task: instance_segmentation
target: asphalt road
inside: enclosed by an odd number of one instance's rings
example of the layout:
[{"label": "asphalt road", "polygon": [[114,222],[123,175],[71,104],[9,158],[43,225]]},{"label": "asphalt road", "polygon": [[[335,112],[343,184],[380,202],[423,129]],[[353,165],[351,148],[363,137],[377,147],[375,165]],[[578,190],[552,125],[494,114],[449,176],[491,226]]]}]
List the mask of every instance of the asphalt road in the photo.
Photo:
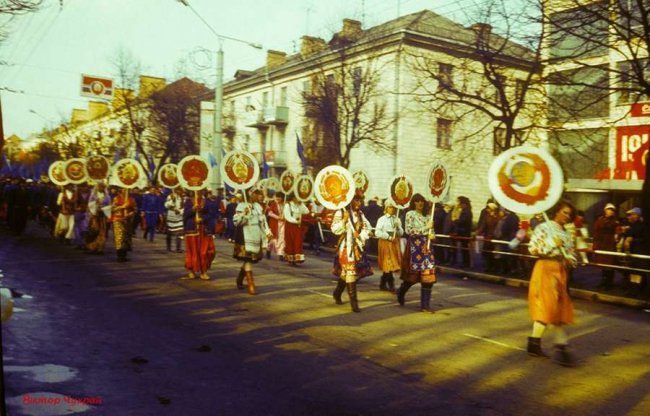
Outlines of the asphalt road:
[{"label": "asphalt road", "polygon": [[[259,294],[253,297],[235,288],[234,282],[239,266],[231,257],[231,245],[219,239],[211,281],[183,281],[183,255],[164,251],[163,235],[154,244],[137,239],[130,263],[117,264],[111,251],[104,256],[91,256],[54,242],[32,225],[19,239],[0,231],[0,264],[4,285],[29,295],[16,300],[17,312],[2,328],[5,401],[10,415],[174,415],[642,415],[650,415],[650,312],[576,299],[577,324],[569,329],[573,349],[580,362],[576,368],[563,368],[546,359],[530,357],[524,351],[531,325],[527,312],[525,289],[492,284],[443,274],[434,288],[432,304],[438,311],[433,315],[418,313],[419,289],[415,287],[408,293],[406,307],[398,307],[393,296],[377,289],[378,273],[359,284],[362,313],[352,314],[344,294],[345,305],[335,306],[330,296],[335,283],[330,274],[330,259],[310,257],[297,269],[270,259],[256,265],[255,274]],[[544,338],[544,349],[552,350],[552,332]]]}]

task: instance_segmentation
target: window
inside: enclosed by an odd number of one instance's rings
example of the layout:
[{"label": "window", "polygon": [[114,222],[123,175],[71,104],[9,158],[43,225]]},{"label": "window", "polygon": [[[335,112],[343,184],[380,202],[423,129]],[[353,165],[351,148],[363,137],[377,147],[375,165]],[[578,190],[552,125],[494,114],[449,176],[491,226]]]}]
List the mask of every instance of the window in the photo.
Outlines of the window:
[{"label": "window", "polygon": [[589,179],[593,178],[600,172],[608,168],[609,136],[609,129],[599,129],[567,130],[551,131],[549,138],[555,151],[554,153],[565,172],[566,177],[576,179]]},{"label": "window", "polygon": [[524,94],[524,91],[527,86],[525,81],[520,79],[516,79],[515,82],[515,98],[518,102],[521,99]]},{"label": "window", "polygon": [[514,137],[512,137],[509,145],[506,141],[506,129],[501,127],[494,129],[493,148],[493,155],[498,155],[509,148],[519,146],[523,144],[523,142],[520,136],[519,132],[514,132]]},{"label": "window", "polygon": [[452,79],[453,66],[449,64],[439,63],[438,66],[438,90],[447,89],[453,87],[453,77]]},{"label": "window", "polygon": [[553,121],[562,122],[593,118],[607,117],[609,113],[609,75],[606,67],[582,67],[575,69],[553,73],[549,78],[549,120]]},{"label": "window", "polygon": [[617,24],[620,28],[621,33],[620,37],[624,37],[628,39],[636,37],[640,37],[644,34],[643,23],[648,20],[643,18],[644,14],[647,16],[650,11],[650,5],[646,2],[641,4],[636,0],[616,0],[618,7],[615,11],[617,14]]},{"label": "window", "polygon": [[606,55],[608,51],[608,31],[609,13],[607,1],[599,1],[580,7],[551,14],[549,21],[550,27],[550,58],[580,58]]},{"label": "window", "polygon": [[643,71],[643,79],[650,80],[650,60],[646,59],[642,59],[634,62],[623,62],[618,64],[618,70],[619,84],[617,88],[619,95],[618,104],[623,104],[632,103],[641,100],[646,101],[649,97],[646,95],[640,95],[642,88],[640,85],[639,79],[634,68],[636,66]]},{"label": "window", "polygon": [[268,97],[269,99],[269,94],[268,92],[264,92],[262,98],[262,109],[264,109],[268,107],[269,102]]},{"label": "window", "polygon": [[287,104],[287,87],[285,86],[281,88],[280,93],[280,106],[286,106]]},{"label": "window", "polygon": [[312,85],[310,80],[305,80],[307,81],[303,81],[303,94],[310,94],[312,93],[312,89],[311,85]]},{"label": "window", "polygon": [[443,149],[451,149],[451,144],[452,124],[451,120],[440,118],[437,119],[436,140],[436,147]]},{"label": "window", "polygon": [[355,67],[353,71],[353,86],[354,96],[357,97],[359,96],[361,90],[362,78],[362,68],[360,67]]}]

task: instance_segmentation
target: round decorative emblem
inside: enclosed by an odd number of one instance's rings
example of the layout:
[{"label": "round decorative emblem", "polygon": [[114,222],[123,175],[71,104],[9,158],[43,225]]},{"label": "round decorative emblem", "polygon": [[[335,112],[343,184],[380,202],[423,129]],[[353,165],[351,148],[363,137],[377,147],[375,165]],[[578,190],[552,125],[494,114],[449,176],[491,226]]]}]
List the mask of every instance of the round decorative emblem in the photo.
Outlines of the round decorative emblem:
[{"label": "round decorative emblem", "polygon": [[335,210],[341,209],[347,206],[352,200],[355,193],[355,182],[351,173],[346,169],[337,165],[331,165],[324,168],[318,173],[314,182],[314,190],[316,197],[325,208]]},{"label": "round decorative emblem", "polygon": [[548,210],[559,200],[564,190],[564,180],[562,171],[558,163],[549,153],[542,149],[529,146],[521,146],[506,150],[495,159],[490,166],[488,173],[488,183],[490,191],[499,204],[512,211],[518,213],[531,215]]},{"label": "round decorative emblem", "polygon": [[314,182],[312,178],[308,175],[300,175],[296,180],[294,192],[298,200],[302,202],[307,202],[312,200],[314,189]]},{"label": "round decorative emblem", "polygon": [[110,163],[105,157],[98,155],[87,157],[85,165],[86,175],[91,179],[97,181],[104,180],[108,177],[110,170]]},{"label": "round decorative emblem", "polygon": [[127,158],[119,160],[113,167],[112,172],[112,182],[118,186],[129,189],[135,188],[141,185],[142,180],[145,176],[143,169],[139,162],[134,159]]},{"label": "round decorative emblem", "polygon": [[286,194],[292,193],[295,185],[296,176],[292,171],[287,170],[282,173],[280,180],[280,186],[282,191]]},{"label": "round decorative emblem", "polygon": [[388,191],[389,197],[395,205],[397,207],[401,209],[407,208],[414,193],[414,188],[411,180],[406,175],[398,175],[389,180],[389,189]]},{"label": "round decorative emblem", "polygon": [[434,161],[428,175],[428,186],[434,203],[442,200],[448,192],[450,185],[450,178],[445,164],[440,161]]},{"label": "round decorative emblem", "polygon": [[85,160],[78,158],[74,158],[66,161],[65,166],[64,172],[67,179],[69,183],[75,184],[79,184],[83,183],[87,181],[86,172]]},{"label": "round decorative emblem", "polygon": [[239,150],[234,150],[227,153],[223,158],[220,169],[222,177],[225,183],[235,189],[246,189],[253,186],[259,177],[259,166],[257,161],[253,155],[248,152]]},{"label": "round decorative emblem", "polygon": [[365,194],[369,186],[369,181],[368,176],[365,171],[361,170],[360,170],[353,172],[353,176],[355,183],[356,190],[360,191],[361,193]]},{"label": "round decorative emblem", "polygon": [[178,173],[178,168],[176,164],[171,163],[167,163],[160,167],[158,174],[158,183],[167,188],[171,189],[176,188],[179,184]]},{"label": "round decorative emblem", "polygon": [[65,174],[65,161],[54,161],[50,166],[48,170],[48,175],[50,179],[55,185],[62,186],[67,184],[68,180]]},{"label": "round decorative emblem", "polygon": [[183,188],[193,191],[197,191],[208,187],[211,170],[210,166],[207,160],[198,155],[188,155],[179,162],[177,166],[177,179]]}]

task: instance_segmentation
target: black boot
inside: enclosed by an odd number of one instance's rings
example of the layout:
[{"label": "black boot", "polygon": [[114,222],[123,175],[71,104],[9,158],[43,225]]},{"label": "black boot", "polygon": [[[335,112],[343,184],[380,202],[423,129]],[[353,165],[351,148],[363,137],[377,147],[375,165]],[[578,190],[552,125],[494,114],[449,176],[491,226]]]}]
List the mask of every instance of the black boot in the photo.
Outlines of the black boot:
[{"label": "black boot", "polygon": [[422,286],[421,289],[421,311],[424,312],[430,313],[434,313],[434,311],[430,306],[430,301],[431,297],[432,289],[430,286],[426,287],[427,286]]},{"label": "black boot", "polygon": [[568,350],[568,346],[564,345],[556,344],[555,347],[555,351],[553,359],[554,362],[562,366],[569,367],[573,367],[575,364],[575,360],[572,355]]},{"label": "black boot", "polygon": [[387,276],[388,290],[392,293],[396,293],[394,283],[395,285],[395,280],[393,275],[391,271],[390,273],[387,274]]},{"label": "black boot", "polygon": [[541,338],[529,337],[528,336],[528,341],[527,350],[528,354],[532,356],[537,356],[544,357],[548,358],[548,355],[544,353],[541,347]]},{"label": "black boot", "polygon": [[271,252],[272,251],[268,250],[266,252],[266,258],[269,259],[271,258]]},{"label": "black boot", "polygon": [[171,234],[167,234],[166,237],[166,243],[167,251],[172,251],[171,248],[171,241],[172,237]]},{"label": "black boot", "polygon": [[238,276],[236,280],[237,289],[242,290],[244,289],[243,282],[245,276],[245,272],[243,268],[241,268]]},{"label": "black boot", "polygon": [[387,291],[387,273],[383,273],[381,277],[379,288],[382,291]]},{"label": "black boot", "polygon": [[333,297],[335,301],[335,303],[339,305],[343,304],[342,298],[341,297],[344,290],[346,286],[346,284],[345,280],[341,279],[339,279],[337,283],[337,285],[333,293]]},{"label": "black boot", "polygon": [[404,307],[405,301],[405,296],[407,292],[412,285],[412,284],[404,282],[403,281],[399,289],[399,291],[397,297],[399,305]]},{"label": "black boot", "polygon": [[351,306],[352,311],[357,313],[361,311],[358,305],[357,292],[356,287],[356,283],[347,283],[347,289],[350,300]]}]

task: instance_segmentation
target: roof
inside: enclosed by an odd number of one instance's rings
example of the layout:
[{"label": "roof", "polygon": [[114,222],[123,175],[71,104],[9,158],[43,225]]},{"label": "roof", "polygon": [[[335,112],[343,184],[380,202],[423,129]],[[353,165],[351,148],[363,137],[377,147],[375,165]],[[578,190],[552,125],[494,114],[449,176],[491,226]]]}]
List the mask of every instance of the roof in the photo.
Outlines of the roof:
[{"label": "roof", "polygon": [[[351,45],[363,43],[402,31],[414,32],[440,39],[461,43],[474,48],[476,41],[476,33],[474,29],[468,28],[445,17],[439,15],[429,10],[424,10],[399,17],[368,29],[364,30],[352,41]],[[503,55],[526,59],[532,59],[533,55],[531,50],[514,42],[508,40],[499,35],[492,32],[489,37],[492,45],[501,45],[506,41]],[[236,78],[226,84],[233,84],[247,78],[266,73],[266,65],[251,71],[237,70]],[[306,59],[299,53],[287,56],[285,63],[273,68],[274,71]],[[329,44],[334,44],[333,40],[341,35],[337,32]],[[329,48],[324,53],[334,50]]]}]

